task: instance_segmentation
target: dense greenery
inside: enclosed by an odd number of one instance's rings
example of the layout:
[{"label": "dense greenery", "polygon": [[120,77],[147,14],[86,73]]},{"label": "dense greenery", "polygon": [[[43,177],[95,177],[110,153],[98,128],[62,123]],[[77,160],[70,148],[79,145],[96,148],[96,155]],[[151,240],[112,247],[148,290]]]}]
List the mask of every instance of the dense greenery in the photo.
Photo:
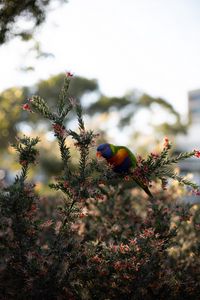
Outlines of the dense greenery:
[{"label": "dense greenery", "polygon": [[[63,170],[48,186],[57,192],[53,198],[39,197],[33,183],[28,180],[28,173],[31,166],[39,162],[37,146],[39,138],[19,137],[14,145],[19,157],[21,172],[17,175],[13,184],[8,186],[1,182],[0,203],[1,272],[0,288],[3,299],[138,299],[198,299],[200,287],[199,251],[200,231],[199,205],[186,205],[181,200],[184,193],[183,186],[187,186],[198,195],[198,186],[175,173],[174,167],[178,161],[194,156],[199,159],[200,152],[196,150],[173,157],[170,152],[171,144],[166,137],[161,153],[151,153],[146,158],[138,157],[138,166],[135,172],[150,185],[154,198],[149,198],[140,190],[135,187],[130,174],[116,175],[105,162],[92,159],[91,150],[99,136],[85,128],[80,102],[69,95],[69,86],[72,74],[67,73],[61,93],[54,109],[50,108],[47,102],[40,96],[34,96],[22,107],[31,116],[38,113],[50,123],[59,147]],[[66,142],[72,139],[80,158],[75,170],[71,168],[72,151]],[[70,114],[76,115],[78,130],[74,131],[66,127],[66,120],[71,118]],[[167,190],[167,177],[177,180]]]}]

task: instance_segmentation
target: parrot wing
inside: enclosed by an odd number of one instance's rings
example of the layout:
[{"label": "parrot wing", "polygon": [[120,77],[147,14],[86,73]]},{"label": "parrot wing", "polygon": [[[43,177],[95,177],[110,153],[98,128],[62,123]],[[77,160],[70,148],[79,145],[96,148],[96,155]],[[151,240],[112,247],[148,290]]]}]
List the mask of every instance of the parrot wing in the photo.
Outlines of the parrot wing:
[{"label": "parrot wing", "polygon": [[124,149],[126,152],[131,161],[133,169],[135,166],[136,168],[137,163],[137,160],[135,156],[127,147],[123,146],[115,146],[117,147],[117,151],[118,150]]},{"label": "parrot wing", "polygon": [[132,167],[135,167],[137,164],[137,160],[135,156],[132,152],[133,151],[130,151],[126,146],[125,148],[127,151],[129,155],[130,160],[131,158],[132,163]]},{"label": "parrot wing", "polygon": [[[137,165],[137,160],[135,156],[127,147],[123,146],[117,146],[111,145],[111,146],[113,153],[117,153],[119,154],[113,157],[114,158],[115,158],[118,163],[121,163],[121,161],[124,157],[124,153],[127,153],[129,158],[130,158],[132,166],[131,167],[135,168]],[[153,196],[150,191],[148,187],[144,183],[134,176],[133,179],[146,193],[150,198],[153,198]]]}]

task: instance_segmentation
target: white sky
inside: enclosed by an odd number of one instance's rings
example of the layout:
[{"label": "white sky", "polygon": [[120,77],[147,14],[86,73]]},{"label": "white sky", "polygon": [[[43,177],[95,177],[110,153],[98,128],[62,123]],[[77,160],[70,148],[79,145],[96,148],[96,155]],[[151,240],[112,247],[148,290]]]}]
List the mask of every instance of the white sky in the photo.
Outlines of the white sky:
[{"label": "white sky", "polygon": [[20,43],[16,40],[0,48],[0,64],[1,68],[0,85],[0,91],[13,85],[31,85],[38,80],[63,71],[70,70],[76,74],[90,78],[96,78],[99,82],[101,90],[107,95],[121,95],[131,89],[140,89],[154,96],[162,97],[172,103],[178,111],[184,114],[187,112],[187,91],[193,89],[200,88],[200,0],[71,0],[59,9],[51,13],[46,24],[38,31],[38,38],[42,43],[42,49],[55,55],[54,59],[41,60],[37,62],[33,61],[36,67],[36,72],[23,73],[16,69],[22,64],[30,65],[30,59],[24,56],[29,45],[25,43]]}]

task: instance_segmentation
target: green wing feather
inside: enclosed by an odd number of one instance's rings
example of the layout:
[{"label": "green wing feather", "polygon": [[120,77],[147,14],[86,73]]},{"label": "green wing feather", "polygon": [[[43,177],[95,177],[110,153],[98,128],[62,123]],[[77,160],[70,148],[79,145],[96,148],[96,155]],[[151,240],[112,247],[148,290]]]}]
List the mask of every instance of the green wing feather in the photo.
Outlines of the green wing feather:
[{"label": "green wing feather", "polygon": [[117,152],[117,151],[121,149],[125,149],[126,150],[128,154],[130,159],[131,159],[133,169],[135,166],[136,168],[137,162],[135,155],[126,147],[124,146],[118,146],[111,144],[109,144],[110,147],[113,154],[114,156]]},{"label": "green wing feather", "polygon": [[116,154],[118,149],[116,148],[118,147],[112,144],[109,144],[111,150],[114,156],[114,154]]},{"label": "green wing feather", "polygon": [[126,148],[126,150],[129,154],[129,158],[130,158],[132,163],[132,167],[136,167],[137,164],[137,160],[135,156],[127,147],[123,147],[125,150]]}]

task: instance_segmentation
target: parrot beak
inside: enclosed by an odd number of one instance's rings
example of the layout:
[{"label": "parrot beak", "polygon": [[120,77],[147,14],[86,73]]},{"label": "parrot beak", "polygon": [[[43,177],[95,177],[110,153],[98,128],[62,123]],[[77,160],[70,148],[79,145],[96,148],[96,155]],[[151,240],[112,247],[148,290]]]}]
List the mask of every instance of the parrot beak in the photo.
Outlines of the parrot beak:
[{"label": "parrot beak", "polygon": [[101,152],[97,151],[96,156],[98,158],[102,157],[102,156]]}]

